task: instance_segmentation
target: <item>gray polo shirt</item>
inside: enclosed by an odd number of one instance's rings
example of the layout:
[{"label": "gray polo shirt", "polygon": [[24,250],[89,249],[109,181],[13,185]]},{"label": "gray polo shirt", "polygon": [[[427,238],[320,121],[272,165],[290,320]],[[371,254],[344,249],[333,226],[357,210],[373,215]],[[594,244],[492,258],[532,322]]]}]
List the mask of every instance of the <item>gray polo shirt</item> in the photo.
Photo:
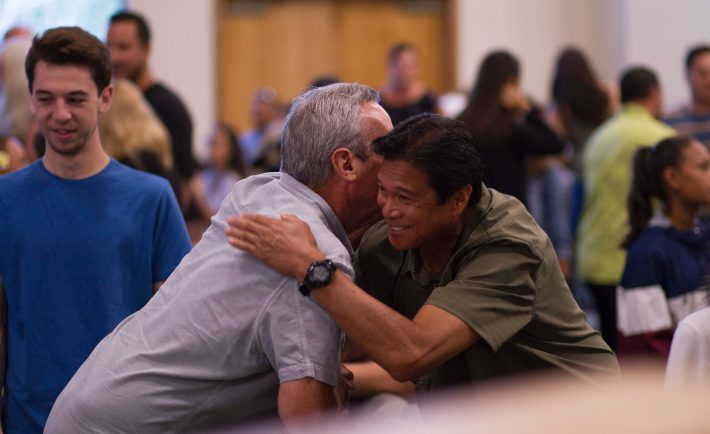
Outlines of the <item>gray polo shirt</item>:
[{"label": "gray polo shirt", "polygon": [[119,324],[114,331],[101,341],[58,398],[51,412],[46,429],[49,433],[196,432],[223,432],[253,418],[276,414],[279,383],[309,377],[334,386],[338,380],[341,332],[326,312],[309,297],[302,296],[297,289],[298,282],[270,269],[251,256],[228,245],[224,231],[227,216],[243,213],[258,213],[276,216],[284,212],[294,214],[309,224],[321,251],[352,279],[351,248],[344,229],[327,203],[318,195],[286,174],[271,173],[250,177],[236,184],[200,241],[187,256],[145,307]]}]

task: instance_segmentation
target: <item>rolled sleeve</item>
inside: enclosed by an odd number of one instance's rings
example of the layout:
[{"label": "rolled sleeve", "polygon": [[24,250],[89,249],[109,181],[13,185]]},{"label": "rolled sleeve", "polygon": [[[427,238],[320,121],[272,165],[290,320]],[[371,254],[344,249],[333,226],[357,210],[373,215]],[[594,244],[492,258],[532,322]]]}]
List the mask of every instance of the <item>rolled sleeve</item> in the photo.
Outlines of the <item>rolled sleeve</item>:
[{"label": "rolled sleeve", "polygon": [[321,382],[336,387],[339,376],[340,354],[342,342],[342,333],[335,323],[329,316],[312,298],[301,295],[297,288],[297,282],[293,279],[288,279],[277,291],[263,315],[259,327],[259,336],[264,353],[278,376],[281,383],[310,377]]},{"label": "rolled sleeve", "polygon": [[531,321],[534,311],[534,305],[536,294],[536,277],[541,261],[531,248],[521,243],[503,241],[485,246],[463,260],[454,279],[444,286],[435,288],[426,303],[448,311],[462,320],[496,351],[509,339]]}]

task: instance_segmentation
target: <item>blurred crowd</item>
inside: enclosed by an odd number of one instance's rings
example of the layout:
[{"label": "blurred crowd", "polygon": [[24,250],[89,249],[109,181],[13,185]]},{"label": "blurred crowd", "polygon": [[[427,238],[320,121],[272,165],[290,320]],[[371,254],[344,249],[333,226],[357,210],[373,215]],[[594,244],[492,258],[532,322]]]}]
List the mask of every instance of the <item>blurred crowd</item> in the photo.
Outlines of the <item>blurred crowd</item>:
[{"label": "blurred crowd", "polygon": [[[708,379],[707,339],[710,334],[710,219],[710,45],[688,47],[685,69],[691,100],[667,113],[663,111],[663,82],[652,69],[639,65],[620,71],[618,83],[601,83],[592,62],[579,47],[565,47],[556,58],[547,101],[535,101],[525,92],[524,69],[514,53],[500,49],[485,55],[466,93],[459,93],[458,103],[451,104],[451,94],[430,88],[420,77],[421,58],[416,46],[405,42],[392,46],[384,63],[388,79],[378,87],[379,101],[395,126],[422,113],[437,113],[462,123],[474,136],[483,166],[483,185],[518,200],[548,236],[565,280],[610,349],[618,356],[622,366],[640,356],[667,365],[669,380],[677,381],[690,371]],[[255,89],[249,107],[251,127],[243,132],[223,122],[217,122],[209,135],[206,160],[198,163],[193,155],[191,105],[154,76],[149,66],[151,31],[143,18],[130,11],[113,15],[106,41],[111,56],[113,93],[110,107],[98,117],[98,132],[102,148],[110,158],[132,168],[162,177],[168,182],[193,246],[197,243],[238,181],[259,174],[280,171],[283,132],[291,106],[271,86]],[[47,145],[33,114],[24,62],[35,35],[17,26],[5,33],[0,50],[0,176],[21,170],[45,156]],[[410,398],[415,387],[392,380],[388,383],[361,385],[354,395],[360,400],[383,391]],[[304,92],[340,82],[336,76],[321,76],[304,85]],[[354,364],[369,359],[365,350],[356,346],[347,360]]]}]

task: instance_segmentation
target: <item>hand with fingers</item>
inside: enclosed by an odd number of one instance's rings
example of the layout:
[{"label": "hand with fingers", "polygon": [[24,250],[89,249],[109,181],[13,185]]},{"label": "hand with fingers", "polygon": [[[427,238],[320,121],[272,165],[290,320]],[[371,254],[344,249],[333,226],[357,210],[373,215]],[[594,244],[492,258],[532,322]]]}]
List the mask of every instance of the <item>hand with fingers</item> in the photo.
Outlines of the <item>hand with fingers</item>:
[{"label": "hand with fingers", "polygon": [[315,239],[308,224],[293,215],[283,213],[279,219],[262,215],[252,214],[247,214],[232,216],[227,219],[228,226],[225,231],[230,245],[251,254],[269,266],[284,274],[294,277],[302,282],[307,269],[311,263],[318,260],[325,259],[324,255],[318,250]]},{"label": "hand with fingers", "polygon": [[338,384],[335,390],[336,398],[338,405],[339,412],[342,413],[347,414],[348,408],[348,404],[350,399],[351,393],[354,388],[354,377],[352,372],[343,364],[340,365],[340,376]]}]

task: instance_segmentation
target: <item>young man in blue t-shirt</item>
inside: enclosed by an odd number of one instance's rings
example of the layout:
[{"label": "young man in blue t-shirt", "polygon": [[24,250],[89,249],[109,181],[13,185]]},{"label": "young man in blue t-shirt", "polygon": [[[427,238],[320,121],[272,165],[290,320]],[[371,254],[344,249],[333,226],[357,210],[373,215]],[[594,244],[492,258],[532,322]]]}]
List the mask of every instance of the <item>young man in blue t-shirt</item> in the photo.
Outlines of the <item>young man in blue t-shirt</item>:
[{"label": "young man in blue t-shirt", "polygon": [[97,343],[124,318],[142,307],[190,249],[189,239],[175,198],[166,180],[127,168],[109,157],[102,148],[97,127],[99,115],[108,111],[112,97],[110,57],[107,48],[95,37],[76,27],[51,29],[35,39],[26,59],[26,70],[35,119],[47,145],[44,157],[27,168],[0,178],[0,225],[3,229],[3,239],[0,245],[0,271],[7,310],[5,329],[7,340],[2,359],[6,362],[2,422],[5,433],[41,432],[54,400]]}]

